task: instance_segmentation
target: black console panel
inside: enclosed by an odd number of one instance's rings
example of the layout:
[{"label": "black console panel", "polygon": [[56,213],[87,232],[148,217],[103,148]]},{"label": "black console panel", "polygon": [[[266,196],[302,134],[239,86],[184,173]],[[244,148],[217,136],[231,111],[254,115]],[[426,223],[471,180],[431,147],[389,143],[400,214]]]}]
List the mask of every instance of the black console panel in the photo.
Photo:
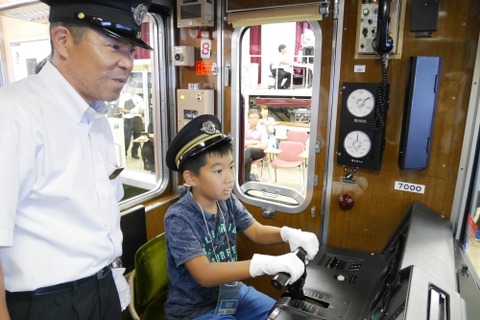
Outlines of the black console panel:
[{"label": "black console panel", "polygon": [[[298,293],[298,286],[292,285],[274,305],[268,319],[274,320],[313,320],[317,319],[332,320],[361,320],[365,319],[384,320],[406,319],[410,320],[427,319],[465,319],[465,306],[455,286],[455,275],[449,265],[437,266],[438,252],[443,251],[443,261],[449,262],[454,255],[453,248],[449,246],[449,240],[442,239],[447,235],[453,238],[449,221],[416,201],[409,210],[380,254],[371,254],[331,247],[322,244],[316,258],[307,265],[302,292]],[[427,234],[429,241],[424,241]],[[416,262],[411,258],[416,255]],[[435,257],[430,257],[430,251]]]}]

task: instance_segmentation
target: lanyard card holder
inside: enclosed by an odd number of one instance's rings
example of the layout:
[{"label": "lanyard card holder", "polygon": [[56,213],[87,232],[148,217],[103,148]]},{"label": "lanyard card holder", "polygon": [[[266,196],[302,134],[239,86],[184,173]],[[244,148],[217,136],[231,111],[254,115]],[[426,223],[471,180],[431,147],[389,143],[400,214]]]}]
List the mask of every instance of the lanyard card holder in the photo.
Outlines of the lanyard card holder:
[{"label": "lanyard card holder", "polygon": [[235,314],[238,307],[240,291],[240,288],[243,282],[237,281],[230,283],[220,286],[219,295],[215,312],[215,315],[228,315]]}]

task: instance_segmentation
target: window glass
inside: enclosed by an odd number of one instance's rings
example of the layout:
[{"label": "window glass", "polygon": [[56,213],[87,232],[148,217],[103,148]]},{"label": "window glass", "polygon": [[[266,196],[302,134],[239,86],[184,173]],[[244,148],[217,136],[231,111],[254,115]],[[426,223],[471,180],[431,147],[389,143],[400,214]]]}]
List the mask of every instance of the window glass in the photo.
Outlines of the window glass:
[{"label": "window glass", "polygon": [[[118,165],[125,168],[121,174],[122,181],[124,185],[125,195],[124,200],[137,196],[154,189],[160,177],[156,172],[162,172],[157,169],[158,162],[155,158],[159,156],[155,149],[155,120],[158,115],[155,107],[155,94],[153,77],[157,76],[153,68],[154,63],[153,59],[157,56],[155,51],[162,48],[156,48],[152,51],[137,47],[135,55],[134,68],[129,79],[123,89],[119,99],[108,103],[109,109],[108,118],[114,136]],[[153,47],[152,40],[152,28],[156,27],[155,20],[148,14],[142,25],[142,39]]]},{"label": "window glass", "polygon": [[237,190],[244,201],[263,206],[274,207],[289,212],[298,212],[307,205],[313,185],[318,107],[318,97],[313,97],[311,92],[319,92],[319,79],[314,76],[320,73],[320,52],[321,34],[318,22],[300,22],[267,24],[242,28],[235,31],[233,47],[238,46],[234,60],[238,64],[238,68],[234,68],[235,85],[234,91],[240,94],[232,94],[233,118],[240,114],[240,121],[232,118],[232,126],[236,136],[241,137],[236,140],[238,181]]},{"label": "window glass", "polygon": [[[120,97],[117,101],[107,102],[108,110],[107,116],[114,136],[117,159],[117,165],[125,168],[120,175],[125,191],[125,196],[122,201],[140,197],[148,192],[156,191],[162,178],[161,163],[156,159],[161,159],[161,148],[155,148],[155,141],[160,141],[160,106],[156,105],[160,99],[154,95],[160,90],[155,90],[155,79],[159,76],[153,67],[159,63],[153,60],[160,56],[165,56],[163,43],[153,45],[154,35],[158,32],[157,28],[162,25],[149,13],[142,24],[142,38],[155,49],[151,51],[140,48],[136,49],[133,71],[128,82],[125,86]],[[4,83],[11,83],[35,73],[36,68],[43,59],[47,58],[51,51],[49,37],[48,6],[42,3],[7,10],[0,11],[0,30],[4,38],[0,44],[2,68],[1,72]]]}]

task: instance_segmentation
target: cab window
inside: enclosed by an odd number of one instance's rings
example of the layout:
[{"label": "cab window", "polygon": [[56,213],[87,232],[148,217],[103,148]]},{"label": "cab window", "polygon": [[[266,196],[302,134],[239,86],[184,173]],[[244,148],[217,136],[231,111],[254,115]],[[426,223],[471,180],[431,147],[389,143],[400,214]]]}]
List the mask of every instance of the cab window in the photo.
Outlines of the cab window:
[{"label": "cab window", "polygon": [[290,22],[274,23],[238,28],[234,31],[233,46],[238,46],[238,50],[233,50],[238,68],[233,68],[237,85],[232,96],[233,116],[240,115],[240,121],[232,121],[233,132],[239,137],[236,141],[238,182],[237,190],[243,201],[264,207],[275,208],[289,213],[299,212],[308,205],[314,182],[315,155],[317,147],[316,137],[318,110],[318,97],[311,92],[319,92],[321,30],[317,21],[298,21]]}]

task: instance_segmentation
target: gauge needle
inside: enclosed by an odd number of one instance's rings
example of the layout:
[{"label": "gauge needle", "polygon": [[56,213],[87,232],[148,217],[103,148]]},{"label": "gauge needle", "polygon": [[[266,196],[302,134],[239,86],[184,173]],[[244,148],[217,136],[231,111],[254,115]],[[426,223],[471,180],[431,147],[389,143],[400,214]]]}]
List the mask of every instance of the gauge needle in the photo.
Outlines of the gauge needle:
[{"label": "gauge needle", "polygon": [[370,100],[370,97],[368,97],[362,101],[360,105],[360,107],[364,107],[365,103],[369,98]]},{"label": "gauge needle", "polygon": [[353,144],[353,147],[357,150],[361,147],[361,143],[359,139],[359,135],[357,133],[356,138],[356,139]]}]

